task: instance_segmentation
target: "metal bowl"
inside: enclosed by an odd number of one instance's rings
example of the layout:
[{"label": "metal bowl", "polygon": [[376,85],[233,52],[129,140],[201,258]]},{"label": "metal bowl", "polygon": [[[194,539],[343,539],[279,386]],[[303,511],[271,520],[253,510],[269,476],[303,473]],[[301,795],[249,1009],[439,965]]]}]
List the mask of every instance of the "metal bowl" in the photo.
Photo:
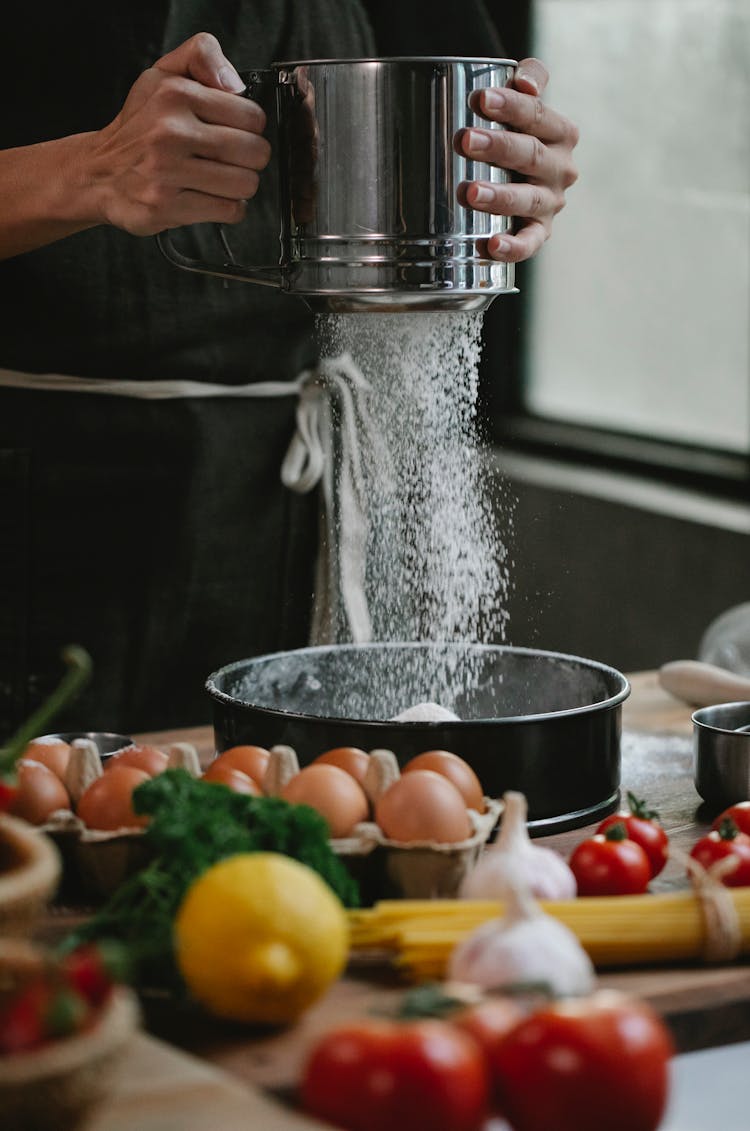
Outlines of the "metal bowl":
[{"label": "metal bowl", "polygon": [[692,716],[694,731],[694,771],[696,790],[709,805],[722,808],[738,802],[750,799],[750,730],[742,728],[750,728],[750,702],[744,701],[707,706],[695,711]]},{"label": "metal bowl", "polygon": [[[383,643],[309,648],[237,661],[212,674],[205,685],[212,699],[217,751],[242,743],[293,746],[303,766],[328,748],[344,745],[392,749],[402,764],[419,752],[436,748],[452,750],[472,765],[488,795],[498,797],[511,788],[527,796],[531,831],[545,833],[586,825],[615,808],[619,798],[621,707],[630,690],[627,680],[616,670],[598,662],[552,652],[499,646]],[[392,717],[415,703],[435,701],[435,672],[457,689],[452,702],[443,701],[462,721],[396,722]]]},{"label": "metal bowl", "polygon": [[85,739],[93,742],[103,760],[126,747],[134,744],[134,740],[131,736],[107,732],[67,732],[43,736],[42,738],[57,739],[70,744],[79,739]]}]

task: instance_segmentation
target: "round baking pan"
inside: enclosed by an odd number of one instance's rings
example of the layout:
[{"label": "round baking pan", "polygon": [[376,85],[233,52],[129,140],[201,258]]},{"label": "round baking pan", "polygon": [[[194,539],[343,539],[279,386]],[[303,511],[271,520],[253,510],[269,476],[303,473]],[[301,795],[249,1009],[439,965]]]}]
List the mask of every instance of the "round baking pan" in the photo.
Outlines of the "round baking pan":
[{"label": "round baking pan", "polygon": [[[477,773],[487,795],[498,797],[511,788],[527,796],[531,831],[541,835],[591,823],[615,808],[619,799],[621,707],[631,688],[622,673],[596,661],[546,651],[499,646],[380,643],[307,648],[237,661],[213,673],[205,684],[212,699],[217,751],[239,744],[292,745],[302,766],[327,749],[344,745],[393,749],[400,763],[427,749],[447,749],[466,759]],[[458,688],[451,702],[440,702],[462,721],[396,722],[392,717],[415,704],[436,700],[436,685]]]}]

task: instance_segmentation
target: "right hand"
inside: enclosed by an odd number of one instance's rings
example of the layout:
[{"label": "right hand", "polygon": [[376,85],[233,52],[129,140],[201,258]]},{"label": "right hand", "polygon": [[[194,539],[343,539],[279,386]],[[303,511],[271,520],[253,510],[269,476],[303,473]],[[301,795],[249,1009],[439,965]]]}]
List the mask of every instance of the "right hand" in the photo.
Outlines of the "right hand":
[{"label": "right hand", "polygon": [[236,223],[243,218],[247,201],[257,193],[259,174],[268,163],[272,149],[262,134],[267,118],[259,105],[237,95],[245,88],[234,67],[226,59],[217,40],[209,33],[199,33],[159,60],[135,81],[122,109],[113,122],[93,136],[89,172],[100,202],[101,220],[135,235],[152,235],[166,229],[198,222]]}]

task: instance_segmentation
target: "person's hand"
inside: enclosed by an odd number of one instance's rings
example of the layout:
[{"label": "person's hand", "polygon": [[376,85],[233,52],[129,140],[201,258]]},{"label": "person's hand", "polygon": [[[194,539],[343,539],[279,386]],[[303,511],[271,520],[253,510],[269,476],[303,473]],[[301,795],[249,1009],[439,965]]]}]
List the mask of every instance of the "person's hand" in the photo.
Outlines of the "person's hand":
[{"label": "person's hand", "polygon": [[111,124],[92,136],[88,171],[100,202],[101,220],[136,235],[151,235],[169,228],[197,222],[235,223],[243,217],[247,201],[256,194],[260,173],[270,161],[270,145],[262,135],[266,122],[264,111],[250,99],[237,97],[245,86],[212,34],[200,33],[157,61],[135,81],[119,114]]},{"label": "person's hand", "polygon": [[456,151],[465,156],[510,170],[518,179],[504,185],[485,182],[466,182],[459,187],[459,203],[477,210],[516,218],[515,231],[492,236],[488,241],[488,251],[492,258],[505,262],[520,262],[534,255],[550,235],[553,218],[565,205],[565,191],[578,179],[572,152],[578,141],[578,129],[570,120],[545,105],[541,97],[550,76],[540,60],[529,58],[519,63],[512,86],[475,92],[471,97],[471,108],[487,120],[505,125],[504,130],[474,128],[458,131],[455,141]]}]

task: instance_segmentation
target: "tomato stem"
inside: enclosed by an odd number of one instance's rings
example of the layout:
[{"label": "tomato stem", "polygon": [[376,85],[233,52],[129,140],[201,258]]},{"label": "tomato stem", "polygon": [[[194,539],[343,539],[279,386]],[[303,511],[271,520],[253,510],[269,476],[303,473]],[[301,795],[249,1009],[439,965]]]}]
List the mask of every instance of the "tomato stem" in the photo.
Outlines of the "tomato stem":
[{"label": "tomato stem", "polygon": [[648,808],[645,799],[638,799],[631,791],[627,791],[627,796],[628,804],[632,815],[645,820],[657,820],[659,817],[659,811]]},{"label": "tomato stem", "polygon": [[618,821],[607,828],[604,834],[606,840],[618,842],[628,839],[627,828],[623,821]]},{"label": "tomato stem", "polygon": [[718,830],[720,840],[730,841],[735,839],[739,833],[739,827],[732,819],[727,817],[721,821]]}]

